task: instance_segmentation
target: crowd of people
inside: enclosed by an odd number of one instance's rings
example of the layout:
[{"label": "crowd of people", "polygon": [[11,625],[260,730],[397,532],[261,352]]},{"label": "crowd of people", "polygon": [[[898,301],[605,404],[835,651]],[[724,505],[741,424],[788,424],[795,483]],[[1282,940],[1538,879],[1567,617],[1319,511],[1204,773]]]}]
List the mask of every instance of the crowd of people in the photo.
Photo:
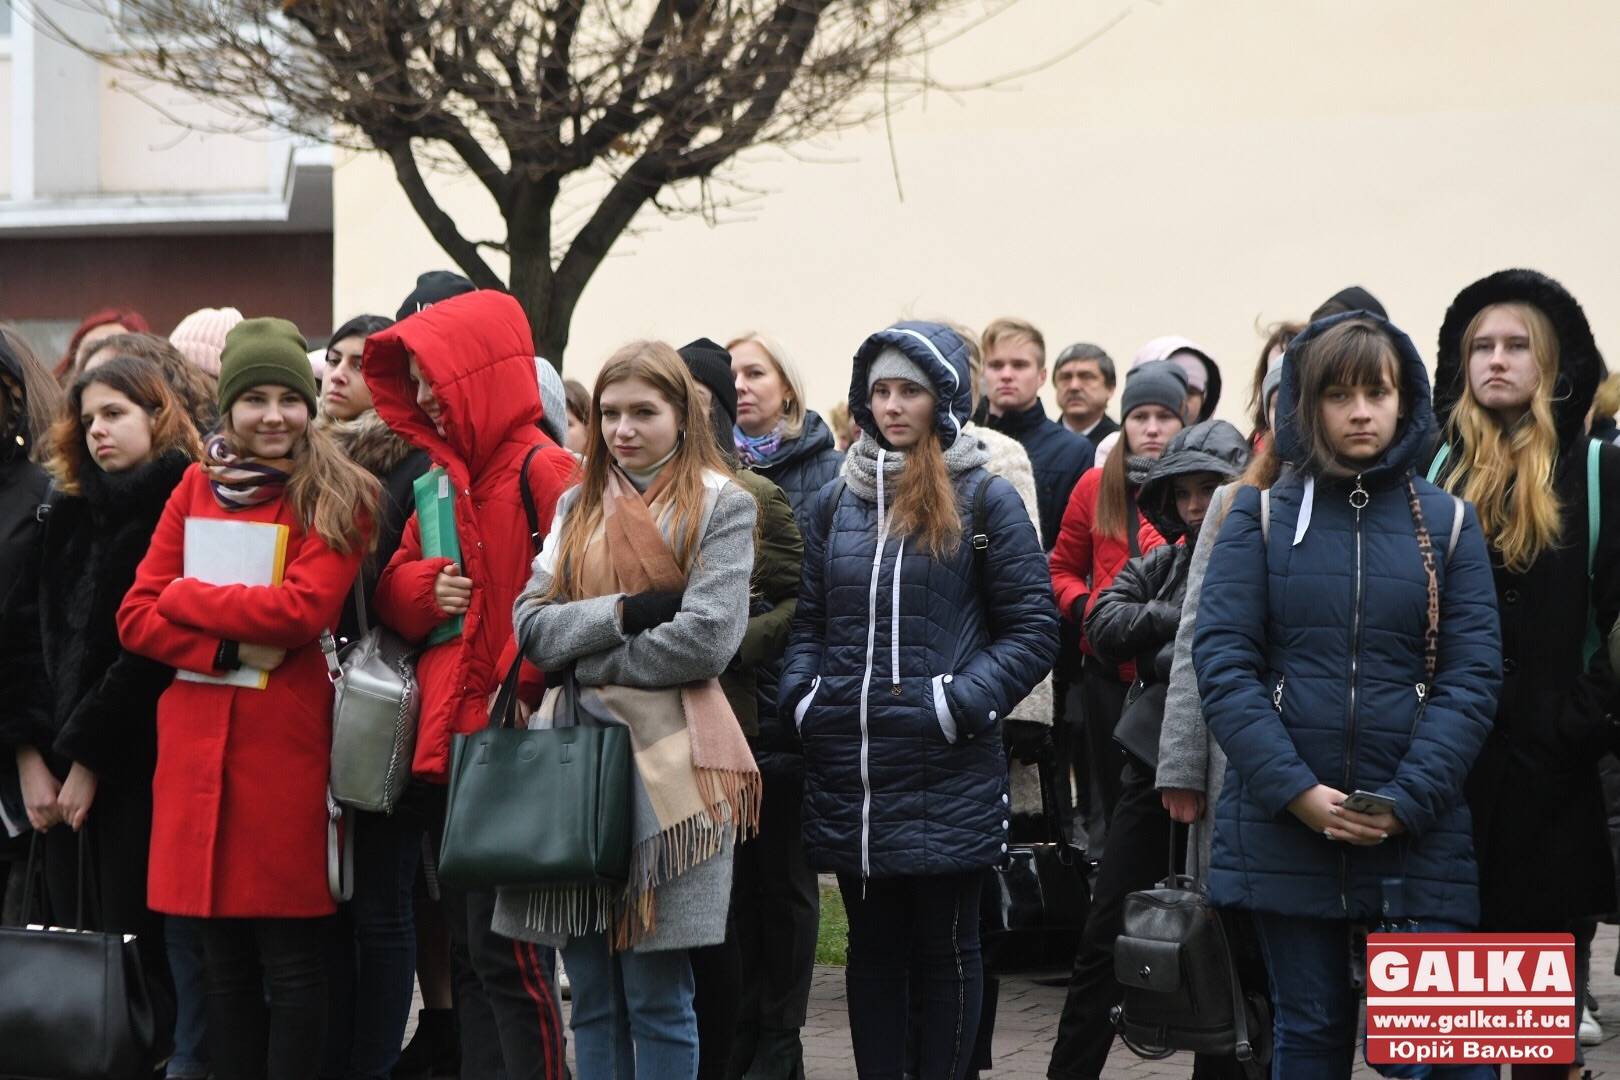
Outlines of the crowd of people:
[{"label": "crowd of people", "polygon": [[[596,1078],[796,1080],[807,1075],[802,1040],[821,915],[818,874],[834,875],[849,922],[846,979],[852,1058],[861,1077],[955,1080],[988,1072],[998,989],[980,953],[985,877],[1029,836],[1064,835],[1098,861],[1047,1074],[1054,1080],[1101,1077],[1115,1039],[1115,950],[1127,895],[1185,870],[1217,904],[1244,988],[1270,1001],[1272,1077],[1349,1077],[1357,1051],[1356,940],[1367,929],[1571,932],[1584,1001],[1596,921],[1618,910],[1603,760],[1620,745],[1620,687],[1603,644],[1620,613],[1620,400],[1579,303],[1549,276],[1507,269],[1464,287],[1444,315],[1431,383],[1423,354],[1365,288],[1343,289],[1306,318],[1268,327],[1247,388],[1246,432],[1218,418],[1223,368],[1192,339],[1156,337],[1123,373],[1097,344],[1069,344],[1052,361],[1035,325],[1001,317],[977,333],[944,320],[900,321],[855,342],[848,399],[819,416],[782,344],[765,334],[624,345],[586,388],[538,357],[519,303],[443,271],[422,275],[396,315],[350,318],[316,352],[290,321],[205,308],[162,339],[136,312],[111,307],[84,320],[54,371],[0,324],[0,743],[0,812],[17,852],[42,853],[44,919],[133,935],[155,1011],[160,1074],[174,1079],[562,1078],[568,1070],[560,985],[566,972],[575,1074]],[[535,730],[585,719],[629,734],[629,880],[465,886],[439,877],[456,740],[486,728],[504,681]],[[333,653],[380,625],[409,644],[420,703],[407,785],[390,811],[348,807],[345,839],[332,826]],[[470,827],[499,830],[501,817],[568,822],[578,806],[508,805]],[[1253,1062],[1202,1053],[1196,1077],[1253,1077]],[[1388,1075],[1494,1076],[1491,1066],[1457,1065]],[[334,842],[353,863],[352,894],[333,886]],[[1567,1066],[1516,1066],[1515,1077],[1566,1075]],[[273,569],[250,566],[266,526]],[[14,860],[8,896],[32,891]]]}]

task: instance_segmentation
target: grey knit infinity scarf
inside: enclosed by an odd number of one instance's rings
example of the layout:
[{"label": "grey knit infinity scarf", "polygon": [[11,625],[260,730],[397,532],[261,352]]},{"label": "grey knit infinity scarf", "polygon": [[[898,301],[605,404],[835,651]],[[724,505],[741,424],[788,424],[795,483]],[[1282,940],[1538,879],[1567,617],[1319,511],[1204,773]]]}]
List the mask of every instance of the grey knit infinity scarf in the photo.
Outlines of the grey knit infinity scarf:
[{"label": "grey knit infinity scarf", "polygon": [[[843,475],[849,488],[857,495],[869,502],[875,502],[877,498],[878,455],[880,447],[870,435],[863,433],[846,455],[843,467]],[[986,448],[972,435],[964,433],[943,453],[949,475],[954,479],[971,469],[985,465],[990,456]],[[887,502],[892,500],[893,488],[905,466],[906,454],[902,451],[885,451],[883,455],[883,476]]]}]

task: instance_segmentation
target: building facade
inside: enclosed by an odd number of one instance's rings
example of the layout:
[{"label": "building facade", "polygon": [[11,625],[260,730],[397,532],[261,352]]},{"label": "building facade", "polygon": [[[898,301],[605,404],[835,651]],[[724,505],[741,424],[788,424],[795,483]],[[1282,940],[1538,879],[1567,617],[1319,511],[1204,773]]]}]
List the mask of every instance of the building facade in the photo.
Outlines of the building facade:
[{"label": "building facade", "polygon": [[205,133],[190,126],[224,128],[228,119],[166,87],[146,85],[61,41],[38,14],[99,49],[121,47],[106,18],[71,0],[0,0],[0,318],[16,323],[46,357],[54,358],[82,316],[108,306],[129,307],[143,314],[156,332],[165,334],[187,313],[201,307],[236,306],[249,316],[275,314],[294,319],[309,337],[322,341],[331,328],[331,150],[270,133]]}]

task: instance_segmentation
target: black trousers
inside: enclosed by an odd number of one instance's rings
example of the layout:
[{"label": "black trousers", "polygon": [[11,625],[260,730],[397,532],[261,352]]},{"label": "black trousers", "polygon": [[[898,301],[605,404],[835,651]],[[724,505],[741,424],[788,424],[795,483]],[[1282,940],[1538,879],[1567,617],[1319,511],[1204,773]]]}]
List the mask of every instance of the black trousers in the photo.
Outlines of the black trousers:
[{"label": "black trousers", "polygon": [[730,1068],[743,1002],[743,984],[741,960],[734,920],[728,919],[727,938],[721,944],[687,950],[694,983],[694,1009],[698,1031],[699,1053],[698,1080],[723,1080]]},{"label": "black trousers", "polygon": [[1100,1075],[1115,1037],[1110,1011],[1120,1001],[1120,990],[1113,971],[1113,945],[1121,930],[1123,902],[1128,893],[1151,887],[1166,876],[1172,829],[1179,834],[1178,856],[1184,848],[1185,829],[1172,822],[1144,769],[1133,764],[1112,820],[1108,845],[1097,875],[1091,907],[1071,977],[1047,1075],[1054,1080],[1090,1080]]},{"label": "black trousers", "polygon": [[[554,950],[500,936],[491,929],[495,902],[494,889],[462,890],[441,884],[441,902],[451,943],[452,990],[460,1036],[460,1080],[559,1080],[566,1075],[565,1048],[559,996],[555,980],[556,958]],[[442,848],[444,818],[442,806],[429,822],[433,852]]]},{"label": "black trousers", "polygon": [[[916,1047],[915,1080],[960,1080],[969,1071],[980,1017],[982,963],[979,939],[979,906],[982,887],[982,870],[961,873],[864,880],[841,872],[839,882],[849,919],[849,944],[846,989],[853,1055],[861,1080],[900,1080],[907,1070],[907,1024],[914,1028]],[[921,1002],[915,1010],[909,1006],[913,998]]]},{"label": "black trousers", "polygon": [[1088,810],[1088,847],[1093,857],[1099,857],[1107,850],[1117,806],[1122,796],[1121,771],[1125,764],[1124,752],[1113,739],[1113,732],[1121,715],[1129,687],[1119,679],[1117,670],[1089,656],[1084,660],[1084,674],[1080,687],[1080,705],[1083,717],[1085,750],[1090,791],[1080,804]]},{"label": "black trousers", "polygon": [[[1091,907],[1071,977],[1047,1074],[1050,1080],[1091,1080],[1100,1076],[1116,1036],[1110,1012],[1122,997],[1114,972],[1113,946],[1122,929],[1123,903],[1129,893],[1154,887],[1170,870],[1172,842],[1177,873],[1184,869],[1187,828],[1173,823],[1153,785],[1153,774],[1143,765],[1127,756],[1121,795],[1110,830],[1111,838],[1099,869]],[[1265,987],[1263,973],[1255,986],[1253,971],[1260,966],[1252,933],[1248,931],[1246,913],[1232,913],[1234,925],[1227,936],[1242,983],[1251,990]],[[1197,1055],[1193,1075],[1200,1080],[1245,1076],[1235,1058]]]},{"label": "black trousers", "polygon": [[803,775],[773,772],[764,778],[760,834],[738,848],[735,866],[732,910],[741,967],[743,1008],[738,1018],[737,1054],[750,1057],[761,1029],[796,1030],[805,1025],[819,928],[819,889],[817,876],[807,863],[803,845],[802,819]]},{"label": "black trousers", "polygon": [[495,902],[494,889],[460,890],[444,887],[442,899],[451,938],[453,987],[460,1032],[462,1080],[562,1080],[565,1068],[562,1020],[555,980],[555,951],[498,935],[491,928]]},{"label": "black trousers", "polygon": [[213,1073],[220,1080],[306,1080],[319,1074],[327,1020],[327,991],[325,965],[326,920],[313,918],[262,918],[254,919],[198,919],[196,925],[204,949],[209,1044]]}]

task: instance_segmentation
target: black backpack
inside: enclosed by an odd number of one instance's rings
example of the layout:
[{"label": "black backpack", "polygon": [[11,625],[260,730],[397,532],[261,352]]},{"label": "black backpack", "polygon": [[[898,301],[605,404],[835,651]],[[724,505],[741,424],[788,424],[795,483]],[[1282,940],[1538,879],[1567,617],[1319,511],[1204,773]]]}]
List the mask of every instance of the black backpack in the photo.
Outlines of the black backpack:
[{"label": "black backpack", "polygon": [[1174,873],[1175,829],[1171,829],[1171,874],[1155,888],[1131,893],[1124,900],[1122,930],[1114,945],[1115,976],[1122,990],[1122,1001],[1111,1011],[1115,1027],[1129,1050],[1144,1058],[1162,1058],[1184,1049],[1211,1055],[1234,1056],[1253,1080],[1263,1077],[1270,1058],[1271,1012],[1265,995],[1244,993],[1220,916],[1194,878]]}]

